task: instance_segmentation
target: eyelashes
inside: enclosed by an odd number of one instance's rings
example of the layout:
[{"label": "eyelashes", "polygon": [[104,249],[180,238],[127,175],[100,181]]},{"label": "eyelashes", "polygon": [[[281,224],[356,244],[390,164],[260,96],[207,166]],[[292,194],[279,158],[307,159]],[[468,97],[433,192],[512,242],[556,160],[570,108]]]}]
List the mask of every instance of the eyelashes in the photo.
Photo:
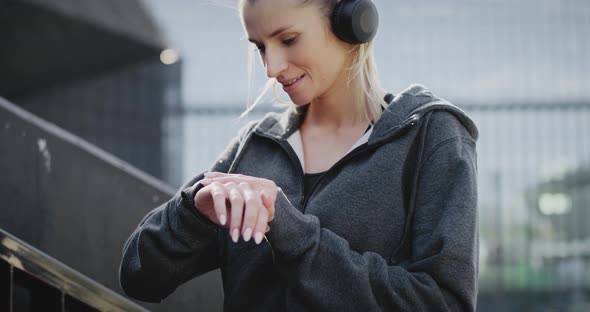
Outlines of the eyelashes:
[{"label": "eyelashes", "polygon": [[296,42],[297,38],[298,37],[294,37],[283,41],[283,44],[287,46],[291,46],[292,45]]},{"label": "eyelashes", "polygon": [[[284,45],[287,47],[289,47],[295,44],[297,40],[297,37],[293,37],[282,41],[283,45]],[[257,52],[264,53],[265,51],[265,47],[263,46],[255,46],[257,47],[253,50]]]}]

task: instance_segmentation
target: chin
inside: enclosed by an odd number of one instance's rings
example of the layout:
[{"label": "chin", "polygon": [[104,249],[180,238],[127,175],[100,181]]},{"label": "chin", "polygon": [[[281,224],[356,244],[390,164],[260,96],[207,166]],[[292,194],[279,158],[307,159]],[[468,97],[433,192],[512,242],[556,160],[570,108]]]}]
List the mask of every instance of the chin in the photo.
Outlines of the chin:
[{"label": "chin", "polygon": [[296,105],[298,106],[307,104],[311,102],[311,99],[307,97],[301,96],[293,96],[295,97],[290,97],[291,101]]}]

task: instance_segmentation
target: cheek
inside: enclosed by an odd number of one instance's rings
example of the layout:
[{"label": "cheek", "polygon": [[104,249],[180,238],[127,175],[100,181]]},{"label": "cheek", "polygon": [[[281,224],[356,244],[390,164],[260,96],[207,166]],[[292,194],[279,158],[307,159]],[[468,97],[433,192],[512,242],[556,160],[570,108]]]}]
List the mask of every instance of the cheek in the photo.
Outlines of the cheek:
[{"label": "cheek", "polygon": [[312,49],[302,50],[295,53],[292,59],[294,65],[302,69],[311,76],[312,79],[317,83],[321,81],[324,81],[329,78],[330,74],[337,66],[334,62],[334,55],[317,48],[310,48]]},{"label": "cheek", "polygon": [[326,46],[325,37],[319,32],[315,32],[306,34],[305,39],[301,41],[293,51],[292,59],[294,65],[301,68],[310,74],[314,80],[322,80],[326,70],[327,65],[329,65],[330,57],[329,53],[326,53]]},{"label": "cheek", "polygon": [[316,84],[320,89],[324,89],[329,87],[337,78],[342,70],[344,66],[344,62],[339,56],[332,52],[330,53],[318,54],[315,58],[311,64],[312,68],[312,73]]},{"label": "cheek", "polygon": [[300,42],[296,49],[293,49],[290,58],[290,64],[302,70],[309,76],[308,86],[305,92],[322,93],[327,89],[337,80],[345,65],[346,55],[343,47],[338,45],[338,42],[335,42],[320,33],[307,37],[305,42]]}]

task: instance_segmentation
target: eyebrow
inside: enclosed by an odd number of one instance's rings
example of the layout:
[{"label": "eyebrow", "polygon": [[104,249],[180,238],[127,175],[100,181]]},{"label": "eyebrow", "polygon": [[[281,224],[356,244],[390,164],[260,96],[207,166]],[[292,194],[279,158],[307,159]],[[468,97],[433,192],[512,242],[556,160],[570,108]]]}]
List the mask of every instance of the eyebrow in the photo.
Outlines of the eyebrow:
[{"label": "eyebrow", "polygon": [[[268,37],[272,38],[294,26],[292,25],[288,26],[282,27],[278,29],[271,33]],[[248,38],[248,42],[249,41],[253,43],[259,43],[258,41],[254,39]]]}]

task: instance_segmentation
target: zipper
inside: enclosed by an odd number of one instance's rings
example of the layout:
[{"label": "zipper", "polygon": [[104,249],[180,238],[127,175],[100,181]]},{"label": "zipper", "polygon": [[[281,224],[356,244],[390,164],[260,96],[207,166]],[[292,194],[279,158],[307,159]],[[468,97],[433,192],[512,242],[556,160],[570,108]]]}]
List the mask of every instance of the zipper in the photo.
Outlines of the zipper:
[{"label": "zipper", "polygon": [[356,156],[371,150],[378,147],[382,145],[380,144],[373,145],[369,147],[367,143],[364,143],[353,150],[338,161],[324,174],[320,178],[314,185],[310,191],[308,195],[303,202],[302,208],[304,214],[305,213],[307,204],[317,188],[325,178],[327,176],[331,173],[335,171],[335,168],[342,165],[346,161]]},{"label": "zipper", "polygon": [[381,142],[379,144],[375,144],[370,146],[366,143],[362,144],[346,155],[338,161],[324,174],[323,174],[310,191],[309,195],[306,197],[303,203],[303,213],[305,213],[307,204],[317,188],[326,177],[327,176],[336,171],[337,167],[343,166],[344,163],[357,156],[367,152],[378,148],[385,143]]},{"label": "zipper", "polygon": [[303,203],[303,213],[305,213],[306,208],[307,204],[317,188],[325,178],[325,177],[334,172],[336,168],[343,165],[347,161],[357,156],[367,152],[378,148],[382,146],[399,134],[404,132],[408,128],[415,125],[418,120],[420,116],[417,114],[413,114],[405,120],[397,129],[394,128],[388,136],[390,137],[386,140],[383,140],[368,147],[368,143],[365,143],[359,146],[350,152],[338,161],[323,175],[320,178],[315,184],[311,190],[309,194],[305,199]]},{"label": "zipper", "polygon": [[253,133],[263,138],[267,138],[273,141],[279,145],[285,151],[296,168],[296,170],[300,176],[298,180],[299,180],[300,192],[301,194],[300,205],[302,205],[305,197],[304,194],[304,171],[300,161],[298,157],[293,149],[290,144],[286,143],[274,137],[269,136],[259,133],[255,132]]},{"label": "zipper", "polygon": [[280,145],[289,156],[291,160],[295,165],[300,176],[299,183],[302,196],[300,203],[302,207],[302,213],[305,213],[307,204],[317,188],[325,178],[327,176],[335,171],[339,167],[351,159],[369,151],[380,147],[390,140],[391,138],[396,136],[411,126],[415,125],[420,116],[417,114],[413,114],[408,118],[396,129],[392,130],[389,135],[390,139],[384,140],[370,146],[366,142],[357,147],[342,158],[329,168],[327,172],[320,177],[311,190],[307,197],[304,195],[304,172],[299,159],[295,152],[289,144],[286,144],[282,141],[267,135],[254,132],[256,134],[261,137],[270,139]]}]

